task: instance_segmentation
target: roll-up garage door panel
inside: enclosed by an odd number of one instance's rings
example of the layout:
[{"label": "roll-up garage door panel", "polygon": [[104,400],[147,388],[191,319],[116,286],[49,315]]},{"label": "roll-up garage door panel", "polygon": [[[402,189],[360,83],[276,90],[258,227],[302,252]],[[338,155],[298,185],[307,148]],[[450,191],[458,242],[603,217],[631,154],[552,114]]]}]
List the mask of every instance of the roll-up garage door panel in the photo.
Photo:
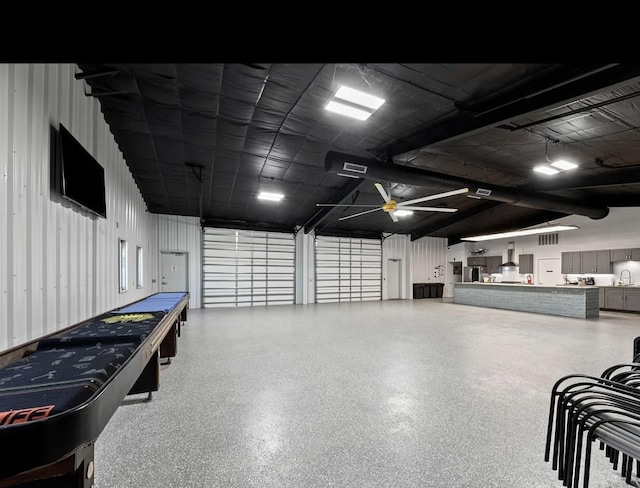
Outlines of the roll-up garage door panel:
[{"label": "roll-up garage door panel", "polygon": [[381,244],[378,240],[367,240],[317,236],[316,241],[316,301],[320,303],[348,301],[377,300],[381,299],[381,265],[382,261]]},{"label": "roll-up garage door panel", "polygon": [[214,228],[205,228],[203,234],[203,307],[207,307],[294,304],[295,288],[295,243],[293,234],[289,234]]}]

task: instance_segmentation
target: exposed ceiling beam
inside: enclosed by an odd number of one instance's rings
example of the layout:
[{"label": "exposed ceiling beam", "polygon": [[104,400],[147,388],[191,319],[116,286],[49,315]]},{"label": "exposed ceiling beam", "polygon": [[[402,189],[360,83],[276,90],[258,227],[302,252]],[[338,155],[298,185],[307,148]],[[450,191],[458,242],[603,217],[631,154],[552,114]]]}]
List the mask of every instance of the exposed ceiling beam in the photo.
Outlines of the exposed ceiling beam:
[{"label": "exposed ceiling beam", "polygon": [[414,134],[386,146],[385,151],[391,158],[396,156],[463,135],[469,135],[476,131],[510,122],[514,118],[521,118],[529,114],[539,112],[544,108],[562,105],[576,100],[605,89],[612,89],[622,83],[628,83],[640,77],[640,64],[619,64],[617,65],[592,65],[580,68],[581,72],[570,66],[563,72],[555,72],[524,88],[528,94],[521,89],[516,93],[511,93],[499,100],[492,100],[492,106],[473,105],[464,107],[456,117],[424,128]]},{"label": "exposed ceiling beam", "polygon": [[[335,193],[329,202],[323,202],[321,203],[336,204],[340,204],[343,200],[360,186],[365,180],[358,178],[345,178],[347,181],[345,185]],[[304,225],[304,232],[308,233],[315,229],[320,223],[324,221],[335,208],[336,207],[317,207],[316,211],[312,216],[308,218]]]},{"label": "exposed ceiling beam", "polygon": [[573,189],[601,187],[640,183],[640,165],[634,167],[618,169],[612,169],[606,172],[581,177],[576,175],[576,171],[567,173],[554,175],[553,178],[541,178],[531,184],[521,187],[535,191],[551,191]]},{"label": "exposed ceiling beam", "polygon": [[494,201],[483,201],[474,207],[449,216],[436,223],[432,223],[421,227],[411,232],[411,241],[416,240],[423,237],[428,236],[440,230],[478,215],[488,210],[504,204],[500,202]]},{"label": "exposed ceiling beam", "polygon": [[212,218],[206,218],[206,217],[201,220],[202,227],[214,227],[247,230],[252,230],[276,232],[291,233],[296,230],[291,226],[276,224],[231,220]]},{"label": "exposed ceiling beam", "polygon": [[549,194],[537,193],[515,188],[497,186],[456,176],[444,174],[422,169],[390,163],[384,163],[373,159],[360,157],[338,152],[329,151],[325,158],[325,170],[331,172],[357,175],[364,178],[391,181],[419,186],[432,186],[437,185],[444,186],[454,189],[464,187],[469,188],[469,195],[479,196],[483,199],[502,202],[517,206],[586,216],[593,219],[600,219],[608,215],[608,208],[594,204],[589,201],[580,201]]}]

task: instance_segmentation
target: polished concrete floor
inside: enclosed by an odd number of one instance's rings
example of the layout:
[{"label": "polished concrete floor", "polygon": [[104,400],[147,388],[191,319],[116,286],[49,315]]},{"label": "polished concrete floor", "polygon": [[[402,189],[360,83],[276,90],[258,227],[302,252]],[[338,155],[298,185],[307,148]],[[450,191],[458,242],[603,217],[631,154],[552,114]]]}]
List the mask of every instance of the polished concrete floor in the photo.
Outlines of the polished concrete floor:
[{"label": "polished concrete floor", "polygon": [[[144,396],[128,396],[95,443],[96,488],[174,488],[467,487],[500,488],[563,487],[543,458],[550,390],[555,380],[569,373],[597,374],[610,365],[632,360],[633,339],[640,334],[640,316],[603,312],[599,318],[584,320],[459,305],[440,299],[220,309],[190,310],[178,344],[178,356],[161,370],[161,385],[150,403],[140,402]],[[619,473],[613,471],[599,451],[595,451],[590,487],[627,487]]]}]

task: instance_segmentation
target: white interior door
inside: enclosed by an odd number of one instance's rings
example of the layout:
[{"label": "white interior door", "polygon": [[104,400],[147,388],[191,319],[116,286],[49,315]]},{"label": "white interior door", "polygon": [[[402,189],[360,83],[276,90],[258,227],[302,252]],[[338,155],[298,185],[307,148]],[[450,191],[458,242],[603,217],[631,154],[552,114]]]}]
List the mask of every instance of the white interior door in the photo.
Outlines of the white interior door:
[{"label": "white interior door", "polygon": [[562,284],[563,282],[561,270],[561,258],[543,258],[538,260],[538,273],[537,273],[539,284],[546,285],[552,285]]},{"label": "white interior door", "polygon": [[185,252],[161,252],[161,291],[166,292],[188,292],[188,254]]},{"label": "white interior door", "polygon": [[387,299],[399,299],[401,296],[401,268],[402,260],[398,259],[388,259],[387,264]]}]

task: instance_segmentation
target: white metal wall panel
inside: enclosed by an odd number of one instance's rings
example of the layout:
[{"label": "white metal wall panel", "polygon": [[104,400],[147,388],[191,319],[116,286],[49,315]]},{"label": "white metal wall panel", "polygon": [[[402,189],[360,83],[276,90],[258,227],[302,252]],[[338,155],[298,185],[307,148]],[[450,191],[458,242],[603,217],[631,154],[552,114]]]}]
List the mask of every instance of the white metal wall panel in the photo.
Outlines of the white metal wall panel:
[{"label": "white metal wall panel", "polygon": [[413,283],[428,283],[430,282],[441,283],[445,282],[445,277],[447,261],[447,239],[443,238],[423,237],[413,242],[412,257],[412,261]]},{"label": "white metal wall panel", "polygon": [[[157,278],[158,234],[158,217],[148,213],[140,193],[103,117],[97,100],[86,96],[84,82],[75,79],[76,65],[32,64],[0,64],[0,350],[4,350],[80,321],[102,312],[147,296],[159,290],[151,278]],[[50,125],[56,127],[62,122],[105,168],[108,219],[93,218],[50,191]],[[132,285],[127,293],[118,293],[118,264],[117,241],[120,236],[130,242],[130,276],[135,280],[135,245],[142,245],[145,250],[145,286],[141,290]]]},{"label": "white metal wall panel", "polygon": [[[199,217],[194,217],[163,215],[158,215],[158,240],[160,252],[188,252],[188,267],[189,291],[190,295],[189,308],[201,308],[202,284],[202,230]],[[157,258],[155,264],[155,277],[160,283],[161,263]]]},{"label": "white metal wall panel", "polygon": [[[8,207],[11,200],[9,184],[9,158],[10,152],[9,121],[11,117],[9,100],[13,90],[13,82],[11,74],[13,65],[0,64],[0,229],[8,231],[7,224],[10,220],[8,213]],[[8,337],[13,335],[12,326],[9,321],[8,281],[12,273],[9,272],[8,238],[9,232],[1,232],[0,237],[0,344],[8,344]]]},{"label": "white metal wall panel", "polygon": [[204,228],[203,233],[203,308],[290,304],[295,303],[295,283],[296,243],[293,234],[260,231],[211,228]]},{"label": "white metal wall panel", "polygon": [[316,236],[315,243],[315,267],[316,303],[322,303],[352,301],[381,300],[382,285],[382,248],[379,240],[369,239],[361,239],[325,236]]}]

